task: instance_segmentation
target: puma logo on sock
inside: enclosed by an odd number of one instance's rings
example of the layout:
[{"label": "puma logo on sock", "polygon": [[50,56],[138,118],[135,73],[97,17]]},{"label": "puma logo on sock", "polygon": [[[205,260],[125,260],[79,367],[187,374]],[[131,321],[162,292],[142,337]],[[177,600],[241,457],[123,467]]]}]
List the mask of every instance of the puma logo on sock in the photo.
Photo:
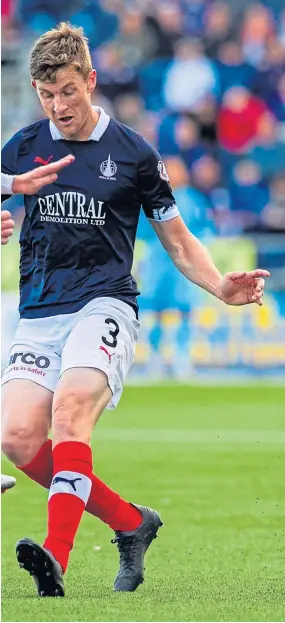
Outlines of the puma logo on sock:
[{"label": "puma logo on sock", "polygon": [[59,476],[57,476],[53,479],[52,484],[52,485],[56,484],[59,482],[64,482],[69,483],[73,490],[76,492],[75,482],[78,481],[82,480],[82,478],[69,479]]}]

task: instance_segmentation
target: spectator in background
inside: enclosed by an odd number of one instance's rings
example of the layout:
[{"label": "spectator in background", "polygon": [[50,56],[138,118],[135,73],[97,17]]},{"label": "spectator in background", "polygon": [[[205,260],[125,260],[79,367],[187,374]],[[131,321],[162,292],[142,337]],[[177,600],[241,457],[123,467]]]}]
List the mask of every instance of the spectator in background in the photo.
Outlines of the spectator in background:
[{"label": "spectator in background", "polygon": [[183,22],[186,33],[191,36],[198,37],[202,37],[204,32],[204,16],[206,8],[209,4],[209,0],[191,0],[191,2],[188,0],[180,0],[180,5],[183,12]]},{"label": "spectator in background", "polygon": [[158,141],[158,125],[157,116],[153,113],[148,111],[144,111],[140,116],[138,124],[138,133],[142,135],[147,140],[154,145],[157,145]]},{"label": "spectator in background", "polygon": [[268,203],[262,211],[261,218],[264,228],[268,231],[285,233],[285,172],[273,178],[270,185],[270,194]]},{"label": "spectator in background", "polygon": [[285,122],[285,73],[282,73],[277,83],[275,90],[272,90],[268,96],[267,101],[269,108],[279,122]]},{"label": "spectator in background", "polygon": [[211,94],[217,96],[219,88],[218,85],[218,78],[215,66],[204,54],[203,47],[200,41],[187,38],[183,38],[178,44],[176,49],[176,53],[172,63],[167,71],[165,79],[164,92],[166,104],[170,110],[180,112],[186,112],[195,111],[201,104],[204,98]]},{"label": "spectator in background", "polygon": [[254,88],[257,78],[258,72],[252,65],[245,60],[240,42],[231,39],[220,46],[217,51],[217,70],[218,70],[221,93],[222,94],[232,87],[239,85],[249,89]]},{"label": "spectator in background", "polygon": [[[78,26],[82,26],[87,37],[91,48],[99,47],[108,41],[112,41],[116,36],[118,25],[118,15],[120,14],[110,8],[105,7],[103,2],[91,0],[79,0],[79,6],[76,11],[73,10],[71,19],[73,24]],[[72,6],[72,1],[69,5]],[[61,1],[57,4],[61,4]]]},{"label": "spectator in background", "polygon": [[262,176],[268,178],[276,173],[280,173],[285,170],[285,142],[280,141],[280,130],[277,121],[271,116],[266,115],[259,124],[258,130],[253,148],[248,152],[248,156],[259,166]]},{"label": "spectator in background", "polygon": [[142,99],[138,95],[130,93],[126,93],[125,95],[120,95],[116,98],[114,103],[116,111],[116,116],[119,121],[132,128],[137,131],[138,131],[141,116],[144,110],[144,104]]},{"label": "spectator in background", "polygon": [[46,29],[55,27],[58,22],[71,19],[73,14],[82,7],[82,0],[17,0],[17,16],[28,29],[33,32],[33,36],[38,36],[46,30]]},{"label": "spectator in background", "polygon": [[178,2],[167,1],[163,0],[154,4],[155,8],[157,21],[168,43],[167,47],[165,47],[162,55],[162,49],[159,56],[173,56],[177,42],[179,42],[184,31],[184,15]]},{"label": "spectator in background", "polygon": [[177,147],[177,152],[180,153],[183,160],[188,169],[191,170],[193,163],[200,159],[207,154],[209,150],[207,150],[205,145],[200,141],[200,129],[197,120],[189,115],[184,114],[177,119],[174,126],[174,140]]},{"label": "spectator in background", "polygon": [[283,9],[282,13],[281,13],[277,28],[278,28],[278,40],[285,49],[285,9]]},{"label": "spectator in background", "polygon": [[5,29],[12,20],[15,8],[15,0],[2,0],[1,5],[1,16],[3,29]]},{"label": "spectator in background", "polygon": [[279,41],[274,36],[268,41],[263,62],[259,69],[257,85],[257,91],[265,101],[269,101],[274,95],[278,87],[279,80],[285,74],[285,49]]},{"label": "spectator in background", "polygon": [[10,42],[14,40],[17,35],[16,31],[14,27],[13,20],[15,12],[15,0],[2,0],[1,5],[1,22],[2,26],[1,30],[2,36],[2,46],[9,46]]},{"label": "spectator in background", "polygon": [[238,86],[231,88],[225,92],[219,112],[217,120],[218,138],[222,147],[226,150],[235,154],[241,154],[246,152],[253,144],[258,132],[259,126],[263,119],[270,114],[266,105],[261,99],[254,96],[244,87]]},{"label": "spectator in background", "polygon": [[254,3],[251,3],[246,10],[241,31],[241,36],[242,46],[245,58],[253,65],[258,67],[262,62],[264,58],[267,41],[275,32],[275,26],[273,16],[270,10],[262,4],[258,2]]},{"label": "spectator in background", "polygon": [[106,97],[112,101],[118,96],[129,92],[138,93],[138,81],[136,72],[134,67],[125,63],[121,55],[120,50],[113,41],[104,45],[93,54],[94,64],[97,68],[98,74],[98,85],[101,93]]},{"label": "spectator in background", "polygon": [[144,15],[141,9],[137,6],[127,5],[119,16],[119,28],[116,40],[116,47],[120,55],[123,64],[128,67],[138,67],[143,61],[145,57],[146,44],[144,26]]},{"label": "spectator in background", "polygon": [[215,218],[215,212],[220,206],[221,196],[224,192],[224,183],[222,177],[222,172],[220,164],[214,157],[207,155],[193,163],[191,174],[191,180],[193,185],[207,200],[213,219]]},{"label": "spectator in background", "polygon": [[191,184],[191,176],[187,167],[181,158],[177,157],[166,157],[165,163],[174,193],[181,215],[187,226],[193,234],[201,238],[214,234],[216,232],[210,203],[206,196]]},{"label": "spectator in background", "polygon": [[232,35],[232,17],[230,5],[218,0],[206,6],[204,17],[204,30],[202,36],[207,55],[212,58],[216,58],[218,50],[221,44],[227,41]]},{"label": "spectator in background", "polygon": [[207,95],[201,102],[197,107],[195,114],[200,127],[200,136],[203,141],[207,144],[212,147],[217,143],[216,123],[217,113],[217,101],[215,97],[211,95]]},{"label": "spectator in background", "polygon": [[211,191],[220,185],[221,181],[221,169],[218,161],[211,156],[208,155],[201,158],[194,163],[192,169],[192,180],[195,186],[202,192],[210,198]]},{"label": "spectator in background", "polygon": [[241,160],[235,165],[230,185],[231,209],[233,212],[234,220],[237,225],[242,231],[251,230],[259,230],[261,225],[261,212],[267,204],[269,199],[269,189],[267,183],[262,177],[261,170],[255,162],[250,160]]}]

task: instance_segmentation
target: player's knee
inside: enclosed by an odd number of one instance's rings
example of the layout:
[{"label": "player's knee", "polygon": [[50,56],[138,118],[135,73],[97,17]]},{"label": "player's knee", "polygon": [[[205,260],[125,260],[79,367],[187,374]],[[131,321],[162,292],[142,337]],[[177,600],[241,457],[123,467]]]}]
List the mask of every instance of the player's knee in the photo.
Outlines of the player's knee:
[{"label": "player's knee", "polygon": [[31,430],[30,427],[22,427],[20,426],[16,427],[8,426],[3,429],[2,434],[1,447],[3,452],[10,461],[19,466],[25,465],[32,460],[46,440],[45,438],[35,435],[35,431]]},{"label": "player's knee", "polygon": [[65,440],[72,439],[77,440],[85,437],[88,424],[90,411],[94,408],[93,397],[89,389],[77,387],[78,388],[69,391],[65,390],[61,392],[59,396],[55,399],[53,410],[52,425],[53,433],[57,443]]}]

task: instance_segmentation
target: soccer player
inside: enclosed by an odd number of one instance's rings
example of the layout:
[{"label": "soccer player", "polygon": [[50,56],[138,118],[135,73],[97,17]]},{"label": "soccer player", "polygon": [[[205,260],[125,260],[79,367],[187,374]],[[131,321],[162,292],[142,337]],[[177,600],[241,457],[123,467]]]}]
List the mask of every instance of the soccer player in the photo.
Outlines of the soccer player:
[{"label": "soccer player", "polygon": [[[20,540],[15,548],[19,564],[33,575],[40,596],[64,596],[63,576],[84,509],[109,525],[115,532],[115,538],[120,554],[120,567],[114,585],[115,591],[134,591],[143,580],[144,555],[162,523],[158,513],[150,508],[128,503],[94,475],[90,441],[93,428],[105,408],[113,409],[118,404],[126,375],[133,361],[139,326],[137,299],[139,293],[131,274],[137,225],[141,206],[178,270],[188,279],[228,304],[263,303],[264,278],[270,275],[264,270],[227,274],[222,277],[205,248],[187,229],[179,214],[164,165],[156,149],[134,131],[109,117],[101,108],[92,107],[91,97],[96,85],[96,72],[92,67],[87,42],[81,30],[62,22],[57,28],[46,33],[37,40],[31,54],[30,69],[32,82],[47,117],[18,132],[4,147],[2,158],[3,172],[13,176],[73,153],[76,160],[58,174],[58,179],[31,195],[25,195],[25,216],[20,237],[20,318],[3,378],[3,415],[2,448],[11,461],[28,476],[49,490],[47,538],[42,546],[27,538]],[[47,438],[51,427],[52,441]]]}]

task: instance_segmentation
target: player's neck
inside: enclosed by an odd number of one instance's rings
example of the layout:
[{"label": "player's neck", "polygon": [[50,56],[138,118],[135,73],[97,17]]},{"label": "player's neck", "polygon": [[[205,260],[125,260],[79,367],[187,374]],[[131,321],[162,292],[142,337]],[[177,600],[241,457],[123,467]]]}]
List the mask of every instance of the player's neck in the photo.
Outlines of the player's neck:
[{"label": "player's neck", "polygon": [[93,108],[90,109],[90,114],[87,119],[85,124],[81,130],[79,135],[76,140],[82,140],[80,141],[88,140],[91,134],[99,121],[100,113],[98,112]]},{"label": "player's neck", "polygon": [[[92,133],[98,122],[99,121],[100,113],[98,112],[92,107],[90,110],[90,113],[87,118],[85,123],[78,134],[74,135],[71,140],[80,141],[87,141]],[[68,138],[70,141],[70,136]]]}]

